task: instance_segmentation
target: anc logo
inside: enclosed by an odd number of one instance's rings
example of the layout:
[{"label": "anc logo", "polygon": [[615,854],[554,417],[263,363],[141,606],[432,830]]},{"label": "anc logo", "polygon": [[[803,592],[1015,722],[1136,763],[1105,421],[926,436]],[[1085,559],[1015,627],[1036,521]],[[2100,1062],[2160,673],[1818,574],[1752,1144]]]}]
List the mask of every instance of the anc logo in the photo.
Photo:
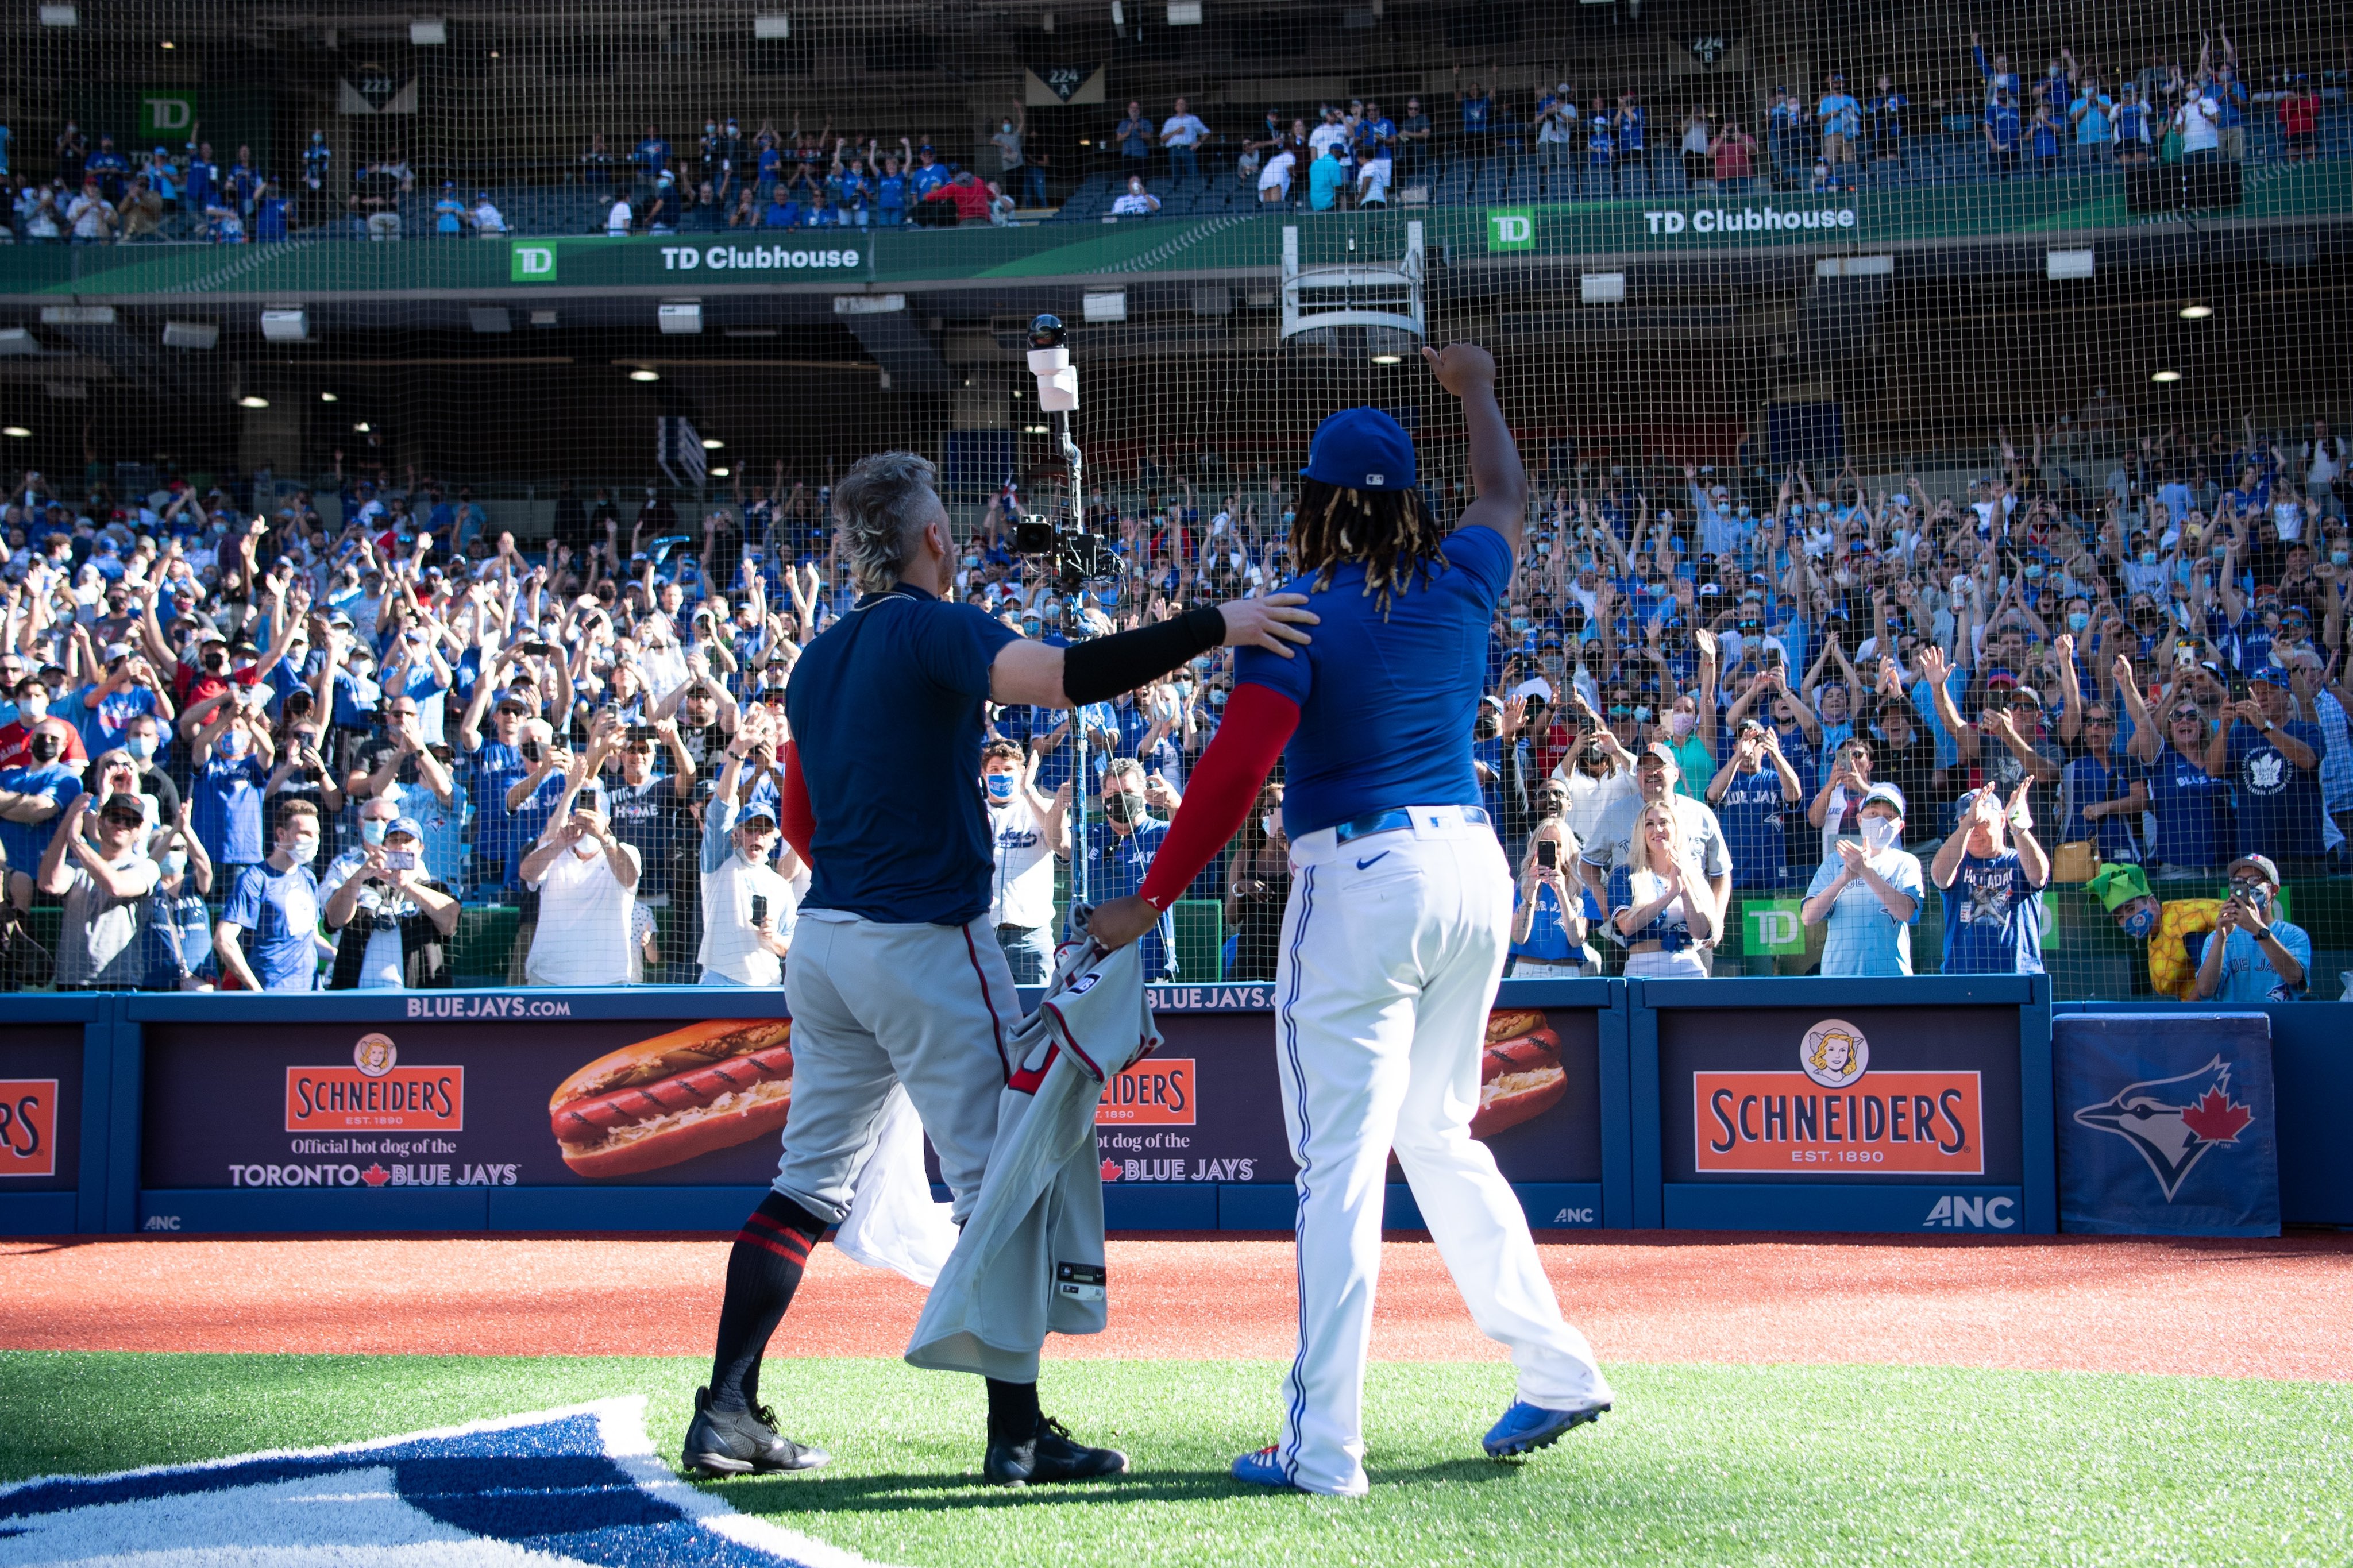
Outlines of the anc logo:
[{"label": "anc logo", "polygon": [[1799,1058],[1801,1068],[1811,1080],[1828,1089],[1845,1089],[1861,1079],[1868,1068],[1870,1052],[1868,1042],[1859,1028],[1842,1020],[1832,1018],[1819,1022],[1810,1029],[1800,1041]]},{"label": "anc logo", "polygon": [[2128,1084],[2107,1101],[2080,1108],[2073,1114],[2079,1124],[2122,1136],[2140,1152],[2169,1203],[2210,1148],[2234,1143],[2254,1119],[2250,1105],[2232,1100],[2229,1091],[2231,1068],[2218,1055],[2202,1068],[2173,1078]]}]

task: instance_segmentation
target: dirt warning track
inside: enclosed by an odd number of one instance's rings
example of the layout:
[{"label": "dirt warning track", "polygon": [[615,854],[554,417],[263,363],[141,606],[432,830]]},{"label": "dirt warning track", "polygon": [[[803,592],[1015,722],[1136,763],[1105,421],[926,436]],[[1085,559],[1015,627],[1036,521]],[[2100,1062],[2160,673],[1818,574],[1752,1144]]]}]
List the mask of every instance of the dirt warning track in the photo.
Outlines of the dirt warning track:
[{"label": "dirt warning track", "polygon": [[[1904,1363],[2353,1381],[2353,1236],[2307,1235],[2259,1243],[2051,1238],[1996,1243],[1682,1235],[1671,1238],[1549,1240],[1539,1247],[1565,1310],[1607,1361]],[[0,1349],[495,1354],[707,1354],[729,1243],[722,1237],[472,1237],[0,1241]],[[1296,1316],[1289,1238],[1170,1237],[1111,1242],[1111,1328],[1101,1337],[1051,1342],[1050,1357],[1287,1358]],[[863,1268],[823,1246],[771,1355],[898,1355],[915,1320],[923,1292],[902,1279]],[[1492,1360],[1502,1353],[1472,1328],[1434,1245],[1404,1236],[1386,1245],[1372,1353],[1389,1360]]]}]

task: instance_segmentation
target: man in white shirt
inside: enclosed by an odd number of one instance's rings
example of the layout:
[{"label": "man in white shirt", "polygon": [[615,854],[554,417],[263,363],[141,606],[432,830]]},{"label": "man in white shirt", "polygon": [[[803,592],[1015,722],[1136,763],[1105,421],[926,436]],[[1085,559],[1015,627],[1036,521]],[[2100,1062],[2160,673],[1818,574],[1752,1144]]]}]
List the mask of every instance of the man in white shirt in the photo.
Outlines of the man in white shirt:
[{"label": "man in white shirt", "polygon": [[2182,158],[2185,163],[2212,162],[2218,154],[2220,106],[2210,92],[2208,84],[2201,81],[2186,94],[2174,117],[2174,124],[2181,135]]},{"label": "man in white shirt", "polygon": [[627,237],[631,231],[634,222],[634,211],[626,197],[617,195],[608,213],[607,223],[607,237]]},{"label": "man in white shirt", "polygon": [[476,235],[482,237],[497,237],[508,236],[511,232],[500,211],[492,203],[487,192],[480,192],[470,216]]},{"label": "man in white shirt", "polygon": [[775,986],[780,984],[798,905],[789,876],[798,862],[789,847],[782,852],[782,865],[772,863],[780,837],[772,798],[761,794],[738,805],[744,741],[739,735],[712,800],[705,805],[702,852],[702,935],[699,954],[702,984],[708,986]]},{"label": "man in white shirt", "polygon": [[641,868],[637,850],[615,836],[604,813],[575,805],[588,774],[578,763],[546,831],[521,863],[521,879],[541,896],[540,911],[525,966],[526,984],[552,985],[598,985],[631,983],[642,973],[642,960],[630,939],[635,889]]},{"label": "man in white shirt", "polygon": [[1161,205],[1158,197],[1146,191],[1141,176],[1129,177],[1127,192],[1114,201],[1112,209],[1113,216],[1149,216],[1158,213]]},{"label": "man in white shirt", "polygon": [[1327,148],[1335,145],[1345,146],[1349,141],[1349,133],[1337,109],[1328,105],[1324,108],[1322,121],[1307,138],[1311,159],[1322,157]]},{"label": "man in white shirt", "polygon": [[989,919],[1018,984],[1044,984],[1052,967],[1055,861],[1069,859],[1070,842],[1066,815],[1071,791],[1067,781],[1050,800],[1036,790],[1038,756],[1006,740],[991,742],[983,752],[982,784],[989,816],[995,859]]},{"label": "man in white shirt", "polygon": [[1181,97],[1174,100],[1173,113],[1164,121],[1159,136],[1162,145],[1168,151],[1172,181],[1199,180],[1198,148],[1208,134],[1208,129],[1201,120],[1189,111],[1187,100]]}]

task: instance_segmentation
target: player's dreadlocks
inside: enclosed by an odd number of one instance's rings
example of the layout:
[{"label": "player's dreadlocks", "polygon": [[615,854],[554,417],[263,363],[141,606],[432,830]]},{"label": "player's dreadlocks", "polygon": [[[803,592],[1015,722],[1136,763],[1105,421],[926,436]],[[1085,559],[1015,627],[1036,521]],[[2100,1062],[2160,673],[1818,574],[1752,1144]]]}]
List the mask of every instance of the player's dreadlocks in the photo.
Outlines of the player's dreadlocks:
[{"label": "player's dreadlocks", "polygon": [[1446,569],[1440,550],[1443,536],[1419,489],[1366,490],[1306,479],[1302,484],[1290,538],[1293,571],[1316,573],[1315,589],[1329,590],[1339,565],[1360,560],[1366,566],[1365,594],[1372,597],[1386,620],[1393,595],[1407,592],[1417,578],[1426,585],[1431,571]]}]

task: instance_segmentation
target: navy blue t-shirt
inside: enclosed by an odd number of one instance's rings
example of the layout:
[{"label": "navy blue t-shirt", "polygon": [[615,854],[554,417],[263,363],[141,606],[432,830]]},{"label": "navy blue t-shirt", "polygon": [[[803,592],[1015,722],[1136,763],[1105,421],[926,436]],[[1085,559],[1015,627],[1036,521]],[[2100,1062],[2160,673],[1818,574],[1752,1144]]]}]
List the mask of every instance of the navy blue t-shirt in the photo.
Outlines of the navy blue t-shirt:
[{"label": "navy blue t-shirt", "polygon": [[1989,858],[1964,855],[1950,888],[1943,889],[1945,911],[1945,946],[1943,973],[2042,973],[2043,968],[2040,954],[2043,913],[2040,892],[2029,884],[2015,849]]},{"label": "navy blue t-shirt", "polygon": [[[2279,858],[2314,859],[2323,854],[2324,811],[2318,768],[2308,771],[2295,766],[2267,735],[2241,720],[2232,725],[2228,753],[2236,796],[2238,841],[2243,850]],[[2316,724],[2292,719],[2277,726],[2277,731],[2304,743],[2317,758],[2325,757],[2326,742]]]},{"label": "navy blue t-shirt", "polygon": [[1282,592],[1306,594],[1320,622],[1312,629],[1313,642],[1289,658],[1246,647],[1236,655],[1236,681],[1263,686],[1298,703],[1302,719],[1285,752],[1285,826],[1292,839],[1375,811],[1416,805],[1477,805],[1482,800],[1472,759],[1472,732],[1482,689],[1486,644],[1497,600],[1512,575],[1512,552],[1501,533],[1476,525],[1459,529],[1440,547],[1445,568],[1392,595],[1387,620],[1366,592],[1362,563],[1341,565],[1329,590],[1315,591],[1313,574],[1284,584]]},{"label": "navy blue t-shirt", "polygon": [[1768,765],[1751,773],[1735,771],[1721,799],[1714,804],[1735,870],[1735,887],[1741,889],[1768,888],[1786,879],[1787,849],[1782,783],[1778,770]]},{"label": "navy blue t-shirt", "polygon": [[2233,833],[2231,816],[2232,780],[2209,776],[2202,765],[2168,744],[2147,771],[2151,812],[2157,824],[2150,858],[2167,865],[2196,868],[2221,868],[2231,858]]},{"label": "navy blue t-shirt", "polygon": [[810,643],[795,671],[786,705],[813,811],[812,884],[802,909],[844,910],[878,922],[963,925],[987,910],[995,858],[978,773],[993,661],[1016,633],[975,606],[948,603],[903,582],[887,593],[865,595],[849,613]]}]

